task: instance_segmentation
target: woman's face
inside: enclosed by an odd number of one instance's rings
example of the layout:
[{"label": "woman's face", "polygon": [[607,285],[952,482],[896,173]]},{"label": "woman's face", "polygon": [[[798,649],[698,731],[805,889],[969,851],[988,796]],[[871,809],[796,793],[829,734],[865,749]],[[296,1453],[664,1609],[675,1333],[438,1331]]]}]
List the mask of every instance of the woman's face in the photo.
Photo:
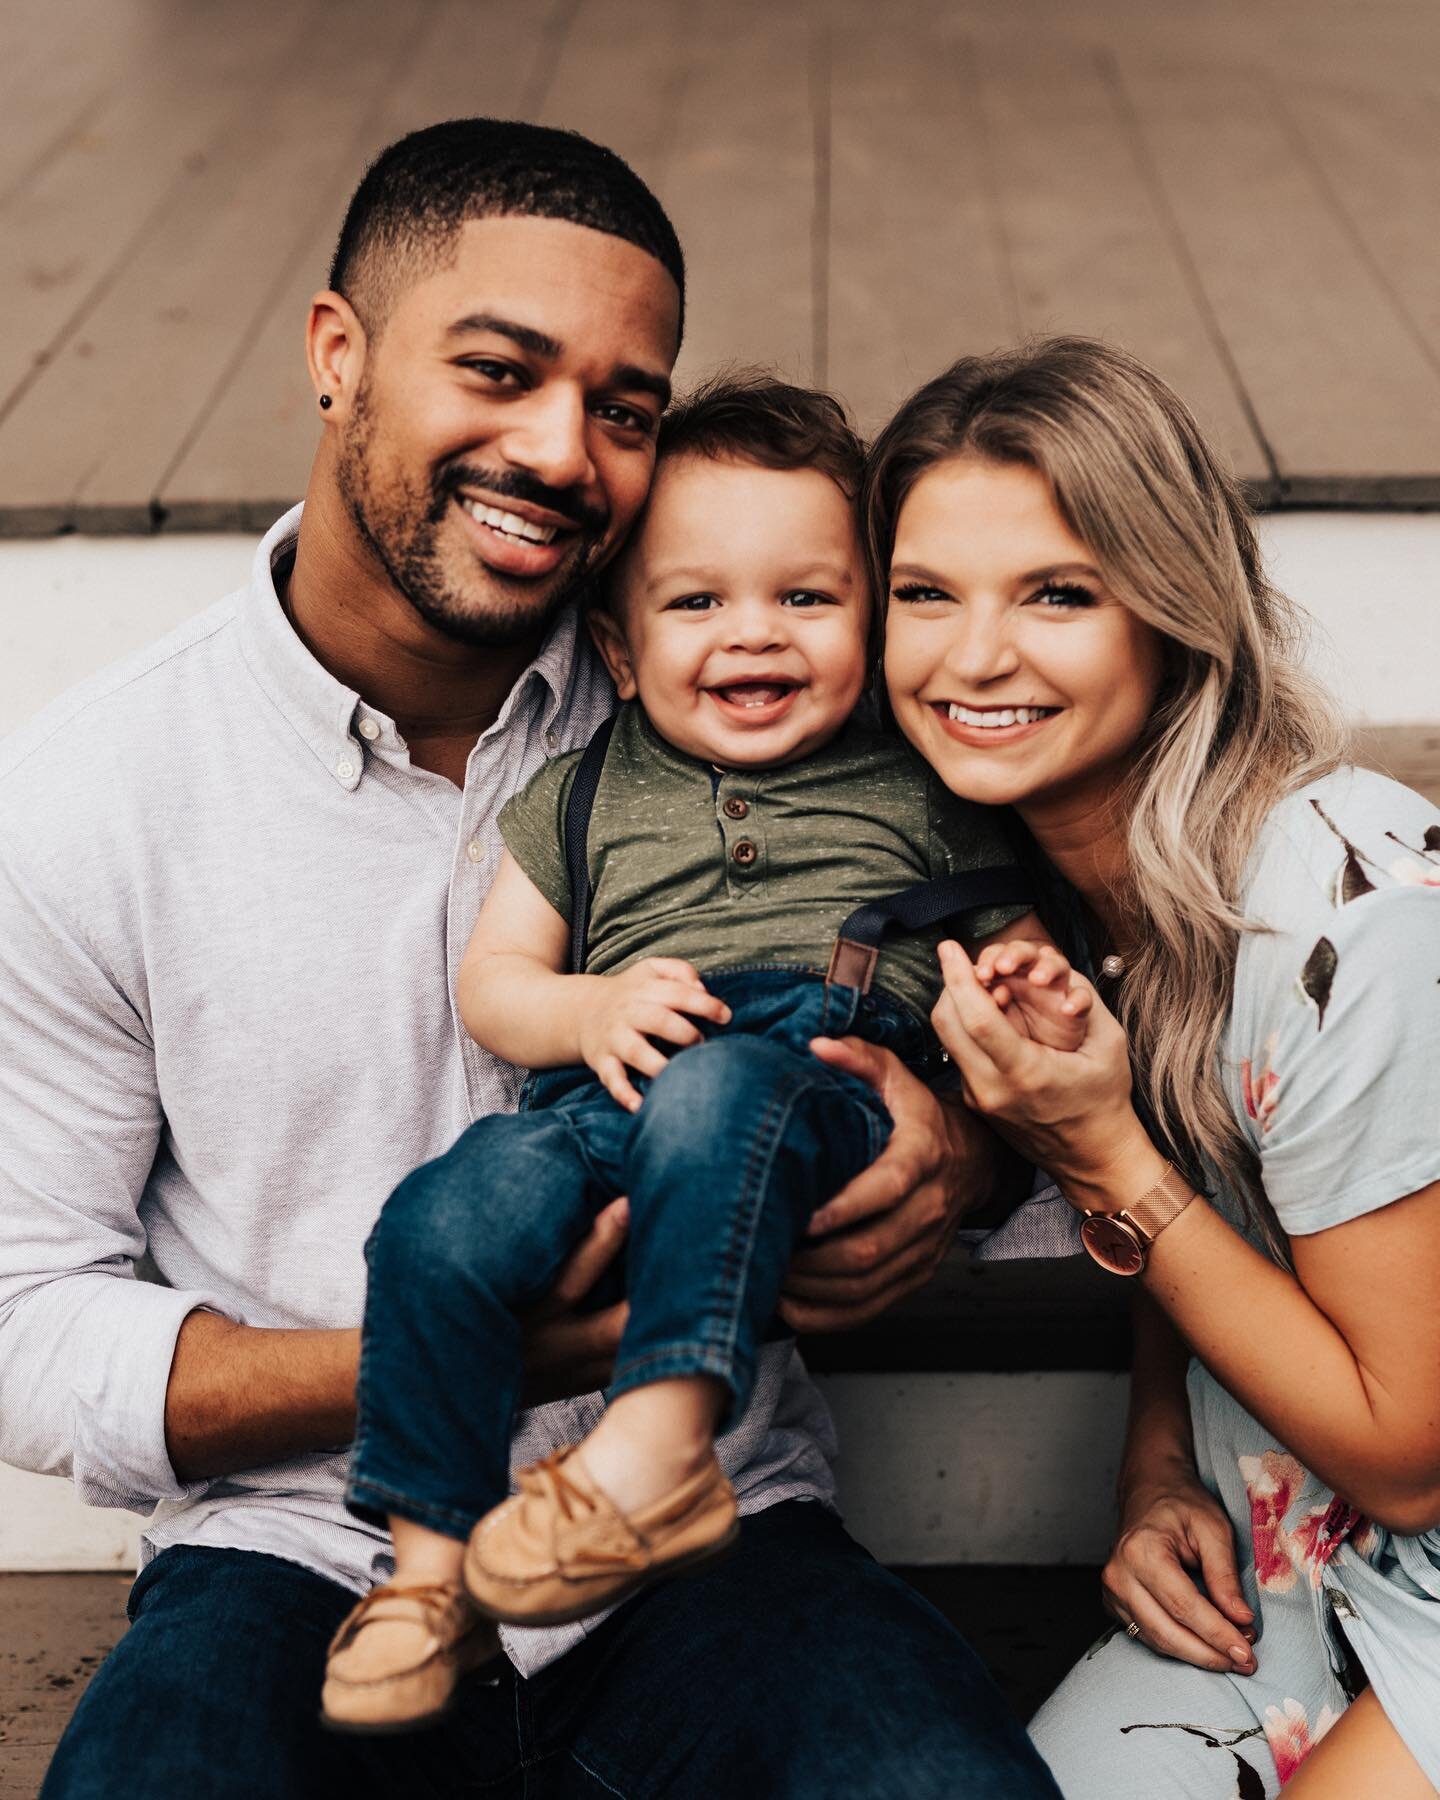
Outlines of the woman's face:
[{"label": "woman's face", "polygon": [[885,674],[895,716],[906,735],[954,793],[981,803],[1014,805],[1034,824],[1051,812],[1088,811],[1114,794],[1153,707],[1162,672],[1162,637],[1108,593],[1095,558],[1063,521],[1044,478],[1031,467],[960,456],[935,465],[912,486],[898,519],[886,620]]}]

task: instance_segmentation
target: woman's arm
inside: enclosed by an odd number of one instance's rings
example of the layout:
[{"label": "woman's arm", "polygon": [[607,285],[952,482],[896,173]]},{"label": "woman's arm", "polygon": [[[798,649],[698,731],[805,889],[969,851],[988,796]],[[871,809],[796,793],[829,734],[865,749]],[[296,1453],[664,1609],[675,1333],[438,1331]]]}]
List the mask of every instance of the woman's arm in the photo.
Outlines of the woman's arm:
[{"label": "woman's arm", "polygon": [[[1293,1241],[1294,1275],[1254,1249],[1201,1197],[1156,1239],[1143,1282],[1216,1378],[1330,1486],[1382,1524],[1409,1534],[1440,1522],[1440,1407],[1435,1376],[1440,1366],[1440,1183],[1347,1223]],[[1122,1210],[1154,1186],[1166,1167],[1130,1105],[1128,1055],[1122,1030],[1098,1002],[1083,1050],[1061,1054],[1018,1036],[983,989],[957,947],[942,950],[948,983],[935,1023],[962,1072],[969,1099],[1058,1180],[1074,1204],[1104,1211]]]},{"label": "woman's arm", "polygon": [[1125,1452],[1118,1482],[1119,1534],[1101,1577],[1107,1607],[1123,1624],[1137,1623],[1144,1641],[1156,1650],[1206,1668],[1249,1674],[1256,1665],[1247,1638],[1254,1615],[1240,1591],[1233,1530],[1221,1503],[1202,1485],[1196,1470],[1186,1380],[1190,1352],[1161,1309],[1143,1291],[1136,1295],[1133,1368]]}]

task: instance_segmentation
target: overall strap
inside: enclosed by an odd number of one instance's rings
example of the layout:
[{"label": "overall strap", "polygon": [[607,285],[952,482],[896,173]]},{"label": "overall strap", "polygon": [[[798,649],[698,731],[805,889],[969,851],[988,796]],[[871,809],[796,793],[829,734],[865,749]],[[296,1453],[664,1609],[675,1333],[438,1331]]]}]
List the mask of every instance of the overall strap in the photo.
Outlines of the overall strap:
[{"label": "overall strap", "polygon": [[588,828],[615,720],[613,714],[596,729],[583,753],[569,792],[564,819],[564,847],[571,897],[571,972],[578,973],[584,969],[592,895],[588,864]]},{"label": "overall strap", "polygon": [[858,988],[862,994],[868,993],[884,932],[893,925],[905,930],[919,930],[968,911],[1007,905],[1034,906],[1034,885],[1025,871],[1011,864],[966,872],[914,885],[892,896],[860,906],[842,924],[834,946],[826,978],[827,983]]}]

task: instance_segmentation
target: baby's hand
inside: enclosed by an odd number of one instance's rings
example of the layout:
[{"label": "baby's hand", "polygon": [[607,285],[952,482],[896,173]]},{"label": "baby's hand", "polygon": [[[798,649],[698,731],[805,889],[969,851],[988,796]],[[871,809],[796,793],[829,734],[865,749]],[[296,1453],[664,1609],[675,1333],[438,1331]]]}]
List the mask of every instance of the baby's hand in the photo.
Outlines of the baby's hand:
[{"label": "baby's hand", "polygon": [[1037,1042],[1059,1050],[1077,1051],[1086,1037],[1093,996],[1088,985],[1077,977],[1063,954],[1052,944],[1018,940],[988,945],[975,960],[975,975],[1017,1030]]},{"label": "baby's hand", "polygon": [[702,1017],[722,1026],[730,1021],[730,1008],[707,992],[697,972],[687,963],[673,957],[646,958],[612,977],[603,977],[605,986],[599,999],[591,1003],[579,1022],[579,1041],[582,1058],[617,1102],[632,1113],[640,1108],[642,1098],[626,1074],[627,1067],[652,1078],[662,1072],[669,1059],[650,1039],[657,1038],[681,1048],[699,1042],[703,1034],[690,1020]]}]

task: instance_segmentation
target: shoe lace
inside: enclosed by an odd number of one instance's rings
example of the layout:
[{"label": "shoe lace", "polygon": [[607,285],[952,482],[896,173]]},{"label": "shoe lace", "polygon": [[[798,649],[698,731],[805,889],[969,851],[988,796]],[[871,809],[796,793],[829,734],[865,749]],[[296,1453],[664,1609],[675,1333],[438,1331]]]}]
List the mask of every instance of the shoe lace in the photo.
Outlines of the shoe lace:
[{"label": "shoe lace", "polygon": [[518,1474],[520,1488],[541,1498],[552,1496],[557,1509],[570,1524],[586,1516],[609,1512],[631,1537],[631,1544],[624,1548],[586,1544],[582,1561],[587,1567],[610,1566],[621,1568],[643,1568],[650,1560],[648,1548],[628,1520],[600,1494],[581,1487],[566,1472],[563,1465],[572,1452],[570,1446],[551,1453]]},{"label": "shoe lace", "polygon": [[[387,1584],[376,1587],[363,1597],[342,1624],[332,1644],[331,1654],[336,1654],[350,1646],[367,1625],[385,1620],[402,1620],[423,1625],[437,1636],[443,1636],[450,1617],[465,1602],[453,1585],[435,1583],[400,1587]],[[416,1620],[413,1610],[402,1603],[416,1602],[421,1616]]]}]

